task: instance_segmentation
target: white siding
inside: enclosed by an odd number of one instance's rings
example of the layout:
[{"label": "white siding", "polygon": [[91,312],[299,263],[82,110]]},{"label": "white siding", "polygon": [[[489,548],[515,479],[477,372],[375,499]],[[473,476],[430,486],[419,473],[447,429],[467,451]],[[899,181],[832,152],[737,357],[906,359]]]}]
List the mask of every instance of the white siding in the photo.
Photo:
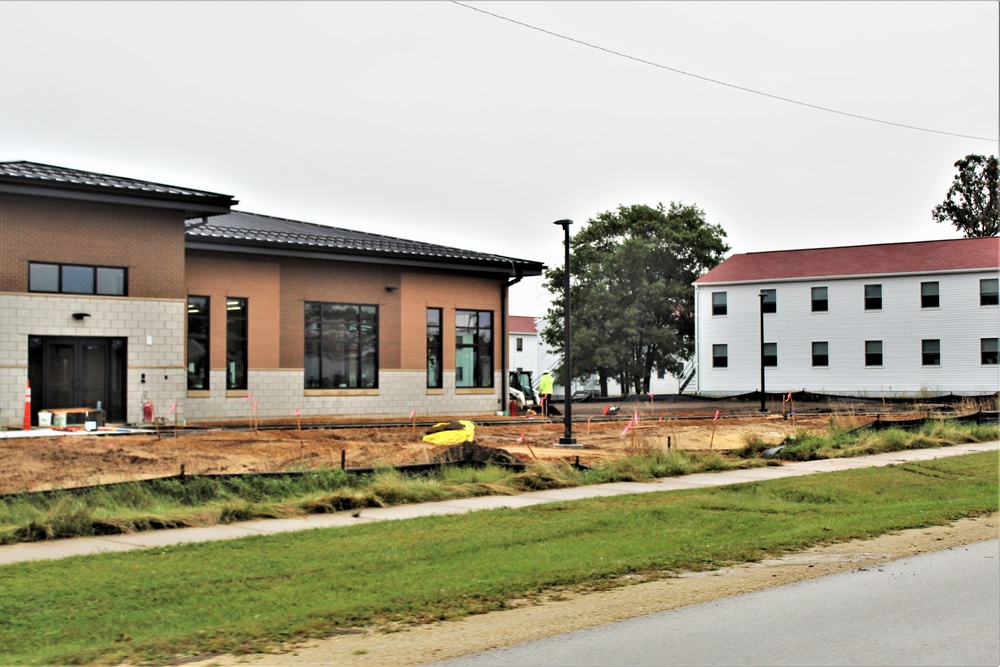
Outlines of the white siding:
[{"label": "white siding", "polygon": [[[764,341],[777,343],[778,366],[766,368],[765,389],[772,393],[804,390],[828,394],[908,396],[955,394],[988,394],[1000,391],[1000,365],[981,365],[980,338],[1000,337],[1000,307],[979,305],[979,280],[997,277],[997,271],[880,276],[732,284],[696,285],[696,334],[697,376],[687,390],[707,395],[735,395],[760,389],[760,321],[758,292],[762,289],[777,289],[777,312],[764,315]],[[940,307],[921,309],[920,282],[937,281],[940,287]],[[941,366],[922,366],[921,340],[940,339]],[[865,367],[865,340],[883,341],[883,364],[879,367]],[[882,310],[864,310],[864,285],[882,284]],[[811,287],[828,286],[829,312],[811,312]],[[829,367],[812,367],[811,343],[815,341],[829,342]],[[712,344],[728,344],[728,368],[712,368]],[[712,316],[712,292],[727,291],[728,313],[723,316]]]}]

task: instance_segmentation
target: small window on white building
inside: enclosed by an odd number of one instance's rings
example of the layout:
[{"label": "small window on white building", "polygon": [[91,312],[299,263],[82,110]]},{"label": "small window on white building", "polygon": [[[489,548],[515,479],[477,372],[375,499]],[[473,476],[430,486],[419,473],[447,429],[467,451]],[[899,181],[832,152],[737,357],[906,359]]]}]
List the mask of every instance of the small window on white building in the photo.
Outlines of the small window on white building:
[{"label": "small window on white building", "polygon": [[712,347],[712,364],[713,368],[724,368],[728,367],[728,348],[727,344],[714,344]]},{"label": "small window on white building", "polygon": [[926,339],[922,341],[922,365],[927,366],[940,366],[941,362],[941,348],[939,339]]},{"label": "small window on white building", "polygon": [[776,289],[763,289],[759,292],[764,295],[764,296],[761,306],[763,313],[776,313],[777,308]]},{"label": "small window on white building", "polygon": [[980,279],[980,306],[996,305],[1000,304],[1000,279],[992,278],[994,279]]},{"label": "small window on white building", "polygon": [[712,292],[712,316],[721,315],[727,315],[727,292]]},{"label": "small window on white building", "polygon": [[777,343],[765,343],[763,347],[763,365],[766,367],[777,367]]},{"label": "small window on white building", "polygon": [[1000,347],[998,347],[998,338],[981,338],[981,363],[984,365],[997,365],[1000,361]]},{"label": "small window on white building", "polygon": [[811,312],[828,312],[828,288],[824,286],[821,287],[812,287],[811,292]]},{"label": "small window on white building", "polygon": [[933,282],[921,282],[921,308],[937,308],[940,306],[939,291],[939,283],[935,281]]},{"label": "small window on white building", "polygon": [[864,286],[864,310],[882,310],[882,284],[871,284]]},{"label": "small window on white building", "polygon": [[523,351],[523,338],[518,337],[517,339],[516,337],[516,351],[520,352]]},{"label": "small window on white building", "polygon": [[825,367],[829,366],[829,344],[825,341],[818,342],[812,342],[812,367]]},{"label": "small window on white building", "polygon": [[865,366],[883,366],[883,348],[882,341],[865,341]]}]

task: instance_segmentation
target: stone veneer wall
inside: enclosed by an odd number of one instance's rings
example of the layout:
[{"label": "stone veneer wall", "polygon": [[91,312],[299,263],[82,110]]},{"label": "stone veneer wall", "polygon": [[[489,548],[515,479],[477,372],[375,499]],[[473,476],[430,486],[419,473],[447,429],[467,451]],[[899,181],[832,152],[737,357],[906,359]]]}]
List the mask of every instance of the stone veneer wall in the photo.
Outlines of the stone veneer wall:
[{"label": "stone veneer wall", "polygon": [[[186,308],[186,301],[154,299],[7,293],[0,296],[0,426],[19,428],[23,423],[24,389],[28,374],[28,336],[118,337],[127,339],[127,418],[130,423],[141,420],[142,398],[146,397],[165,410],[186,388],[186,372],[183,364]],[[87,312],[91,316],[82,320],[73,320],[73,312]],[[147,382],[140,381],[144,373]]]}]

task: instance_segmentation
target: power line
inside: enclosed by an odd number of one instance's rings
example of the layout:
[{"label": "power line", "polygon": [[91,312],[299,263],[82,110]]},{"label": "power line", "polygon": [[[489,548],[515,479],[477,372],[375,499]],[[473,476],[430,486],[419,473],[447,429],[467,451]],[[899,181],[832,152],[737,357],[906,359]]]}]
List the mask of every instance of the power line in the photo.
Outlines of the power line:
[{"label": "power line", "polygon": [[926,128],[874,118],[800,101],[718,80],[664,65],[558,33],[472,6],[456,0],[450,0],[453,4],[502,20],[564,40],[616,56],[675,73],[741,91],[817,110],[871,122],[919,131],[963,138],[994,142],[999,141],[995,138],[981,137]]}]

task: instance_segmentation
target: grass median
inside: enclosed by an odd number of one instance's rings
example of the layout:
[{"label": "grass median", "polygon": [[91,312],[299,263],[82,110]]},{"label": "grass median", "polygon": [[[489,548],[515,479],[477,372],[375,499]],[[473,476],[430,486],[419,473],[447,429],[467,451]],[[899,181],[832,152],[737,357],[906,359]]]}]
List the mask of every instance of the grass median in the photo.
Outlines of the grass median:
[{"label": "grass median", "polygon": [[993,452],[873,469],[857,470],[706,489],[647,494],[366,525],[0,567],[0,664],[113,663],[122,660],[162,662],[179,655],[258,650],[289,640],[328,635],[364,626],[427,622],[504,608],[514,600],[568,588],[613,586],[625,576],[666,577],[676,572],[707,570],[815,545],[946,523],[959,518],[997,512],[999,455]]}]

